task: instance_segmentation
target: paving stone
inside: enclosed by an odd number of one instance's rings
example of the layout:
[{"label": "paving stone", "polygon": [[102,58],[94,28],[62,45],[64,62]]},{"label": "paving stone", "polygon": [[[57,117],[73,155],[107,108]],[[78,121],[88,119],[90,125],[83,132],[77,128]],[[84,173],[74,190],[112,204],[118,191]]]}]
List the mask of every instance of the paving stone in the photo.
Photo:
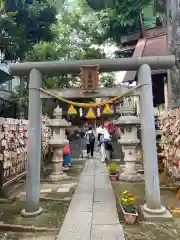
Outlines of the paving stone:
[{"label": "paving stone", "polygon": [[79,183],[79,185],[84,185],[88,186],[86,184],[90,183],[94,183],[94,176],[87,176],[81,175]]},{"label": "paving stone", "polygon": [[85,176],[81,175],[80,181],[76,189],[75,194],[91,193],[94,193],[94,176]]},{"label": "paving stone", "polygon": [[82,173],[82,176],[94,176],[94,173],[84,173],[86,174]]},{"label": "paving stone", "polygon": [[113,190],[107,189],[95,189],[94,196],[94,202],[99,202],[114,201],[115,203],[115,199],[113,194]]},{"label": "paving stone", "polygon": [[91,227],[92,213],[90,212],[81,212],[80,215],[77,211],[75,214],[70,213],[70,214],[67,213],[66,217],[63,224],[57,237],[57,240],[89,240],[90,238]]},{"label": "paving stone", "polygon": [[83,171],[81,175],[81,176],[85,175],[83,176],[89,175],[90,175],[90,174],[94,176],[94,174],[95,176],[94,171],[88,170],[84,171]]},{"label": "paving stone", "polygon": [[84,176],[82,175],[86,176],[87,174],[87,176],[91,174],[92,175],[94,176],[94,174],[95,176],[94,171],[91,171],[90,170],[82,172],[81,176]]},{"label": "paving stone", "polygon": [[74,194],[69,209],[69,211],[86,212],[92,212],[93,206],[93,194]]},{"label": "paving stone", "polygon": [[102,224],[100,225],[113,224],[111,225],[119,223],[119,221],[116,207],[116,203],[111,201],[103,203],[95,202],[94,201],[93,208],[93,213],[92,224]]},{"label": "paving stone", "polygon": [[99,161],[96,161],[95,163],[96,167],[97,171],[98,169],[107,171],[106,164]]},{"label": "paving stone", "polygon": [[92,183],[87,184],[89,183],[85,184],[87,185],[81,184],[83,185],[78,185],[78,187],[76,189],[75,194],[78,194],[91,193],[93,194],[94,192],[94,184]]},{"label": "paving stone", "polygon": [[83,187],[85,188],[77,188],[75,192],[75,194],[85,194],[83,193],[88,194],[93,194],[94,190],[93,191],[93,187],[85,187],[87,188]]},{"label": "paving stone", "polygon": [[102,173],[107,174],[108,173],[107,169],[103,167],[104,168],[101,168],[97,167],[95,171],[96,174]]},{"label": "paving stone", "polygon": [[94,171],[95,167],[93,166],[94,167],[90,166],[85,166],[82,172],[84,173],[89,172],[93,172],[94,174]]},{"label": "paving stone", "polygon": [[96,165],[96,162],[94,160],[90,159],[88,159],[85,164],[84,169],[88,168],[91,169],[95,169]]},{"label": "paving stone", "polygon": [[125,240],[124,235],[122,227],[120,224],[115,224],[117,225],[92,225],[91,237],[90,240],[101,240],[99,239],[108,240]]},{"label": "paving stone", "polygon": [[109,177],[109,173],[104,171],[98,170],[95,171],[95,176],[100,175],[104,175]]},{"label": "paving stone", "polygon": [[110,184],[109,176],[101,175],[97,175],[99,176],[95,176],[95,188],[99,188],[99,189],[103,188],[108,189],[106,188],[112,189],[111,182]]}]

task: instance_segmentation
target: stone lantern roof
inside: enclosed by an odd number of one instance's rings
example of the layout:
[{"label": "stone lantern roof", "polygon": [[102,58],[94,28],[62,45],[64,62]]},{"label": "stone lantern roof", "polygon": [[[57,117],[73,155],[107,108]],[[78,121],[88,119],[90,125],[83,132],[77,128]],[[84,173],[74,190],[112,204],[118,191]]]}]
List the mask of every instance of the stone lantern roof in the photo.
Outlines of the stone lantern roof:
[{"label": "stone lantern roof", "polygon": [[139,118],[133,115],[128,115],[130,116],[122,116],[115,121],[115,125],[119,126],[119,125],[123,126],[124,125],[140,125],[140,121]]}]

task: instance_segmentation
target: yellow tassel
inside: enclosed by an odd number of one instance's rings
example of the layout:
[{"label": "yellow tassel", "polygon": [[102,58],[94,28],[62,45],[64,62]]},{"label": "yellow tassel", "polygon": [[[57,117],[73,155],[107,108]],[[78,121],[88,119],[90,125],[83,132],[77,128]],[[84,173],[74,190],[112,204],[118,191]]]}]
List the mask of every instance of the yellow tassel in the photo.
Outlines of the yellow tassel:
[{"label": "yellow tassel", "polygon": [[73,105],[71,105],[68,110],[68,115],[76,115],[77,114],[77,110],[75,109]]},{"label": "yellow tassel", "polygon": [[96,117],[92,108],[89,108],[88,112],[86,116],[87,119],[92,119],[96,118]]},{"label": "yellow tassel", "polygon": [[113,114],[113,112],[109,105],[110,104],[106,104],[104,108],[103,113],[105,115],[109,115]]}]

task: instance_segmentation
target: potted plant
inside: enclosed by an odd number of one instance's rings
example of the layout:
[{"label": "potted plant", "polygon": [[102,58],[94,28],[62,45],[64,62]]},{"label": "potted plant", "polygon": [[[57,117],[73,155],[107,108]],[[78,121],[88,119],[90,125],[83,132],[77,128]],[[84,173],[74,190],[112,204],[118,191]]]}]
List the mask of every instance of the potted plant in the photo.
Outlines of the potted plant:
[{"label": "potted plant", "polygon": [[130,225],[134,224],[138,216],[137,208],[138,208],[136,201],[136,199],[132,194],[127,191],[123,191],[125,192],[122,192],[122,195],[120,199],[120,204],[124,217],[125,222]]},{"label": "potted plant", "polygon": [[112,181],[116,181],[116,180],[118,176],[117,172],[118,174],[118,165],[115,163],[111,163],[108,165],[108,169],[111,182]]}]

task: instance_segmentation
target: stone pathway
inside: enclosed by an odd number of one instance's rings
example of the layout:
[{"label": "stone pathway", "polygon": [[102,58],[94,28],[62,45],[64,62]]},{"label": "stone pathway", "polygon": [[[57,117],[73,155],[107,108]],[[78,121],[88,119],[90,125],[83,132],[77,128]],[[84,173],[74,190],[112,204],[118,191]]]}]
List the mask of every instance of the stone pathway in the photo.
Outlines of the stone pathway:
[{"label": "stone pathway", "polygon": [[81,175],[79,183],[74,194],[65,219],[63,224],[57,237],[57,240],[120,240],[124,240],[124,235],[122,227],[119,222],[118,216],[116,208],[116,203],[112,187],[109,178],[107,170],[106,165],[102,163],[98,160],[87,160],[85,166]]}]

